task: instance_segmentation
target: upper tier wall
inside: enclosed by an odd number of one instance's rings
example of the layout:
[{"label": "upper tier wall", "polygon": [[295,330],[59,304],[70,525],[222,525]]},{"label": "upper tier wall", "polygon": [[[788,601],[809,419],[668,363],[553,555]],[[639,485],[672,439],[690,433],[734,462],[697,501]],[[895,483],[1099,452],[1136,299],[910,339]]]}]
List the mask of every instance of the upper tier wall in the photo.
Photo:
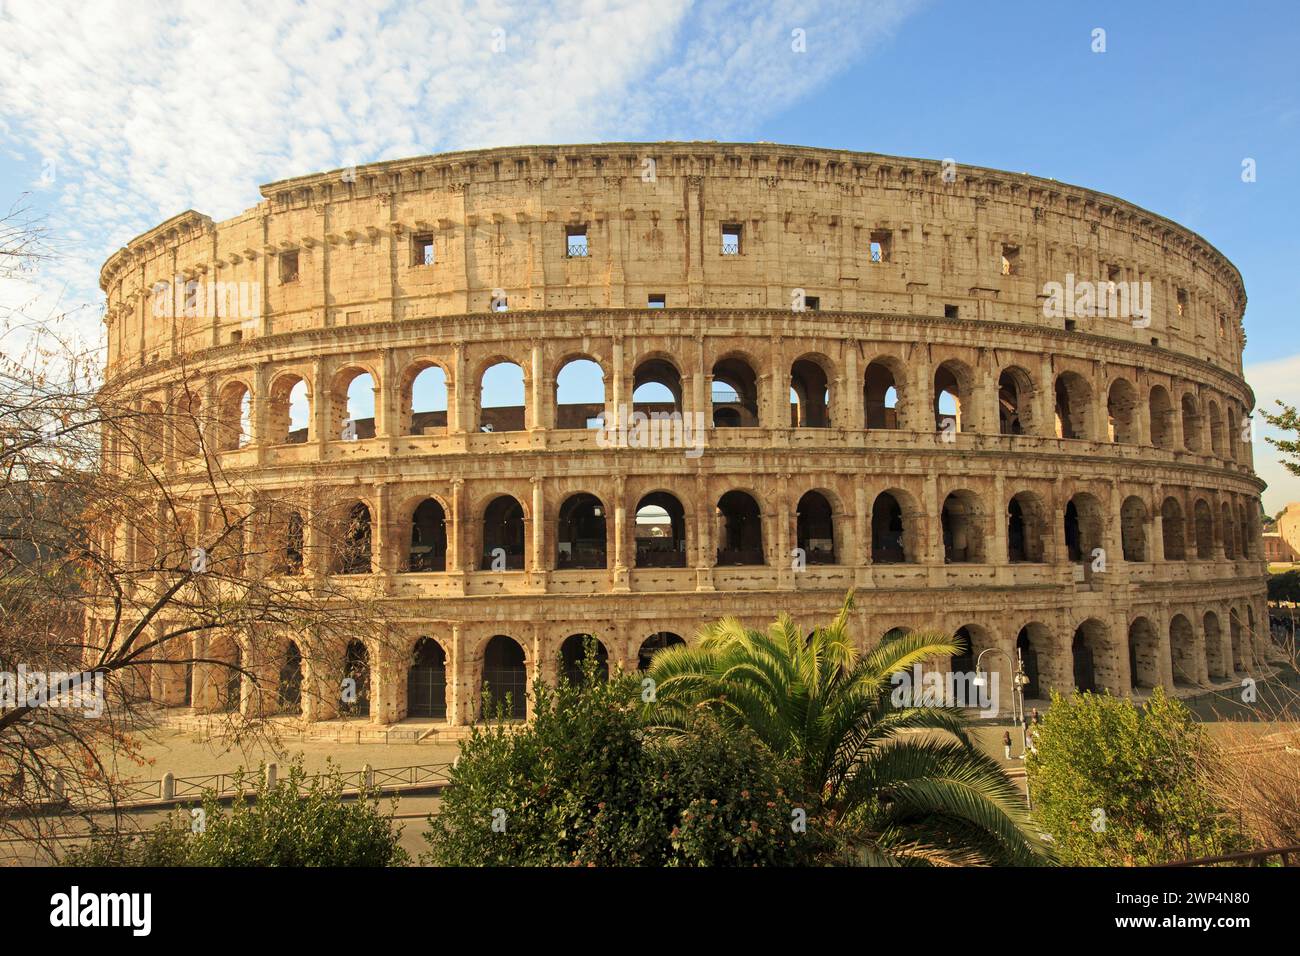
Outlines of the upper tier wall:
[{"label": "upper tier wall", "polygon": [[[116,376],[180,352],[301,329],[490,311],[494,294],[505,295],[510,310],[645,307],[650,295],[664,295],[667,306],[789,309],[796,288],[818,298],[822,311],[893,312],[1065,327],[1173,350],[1240,376],[1245,295],[1239,273],[1220,253],[1193,232],[1114,197],[1036,177],[922,160],[767,144],[664,143],[505,148],[390,162],[269,184],[258,206],[221,224],[191,210],[136,238],[104,263],[100,285],[108,293],[109,373]],[[1047,314],[1049,283],[1150,282],[1149,324],[1126,317]],[[566,226],[587,226],[588,256],[566,256]],[[722,225],[741,226],[739,254],[723,254]],[[435,263],[422,265],[415,241],[432,238]]]}]

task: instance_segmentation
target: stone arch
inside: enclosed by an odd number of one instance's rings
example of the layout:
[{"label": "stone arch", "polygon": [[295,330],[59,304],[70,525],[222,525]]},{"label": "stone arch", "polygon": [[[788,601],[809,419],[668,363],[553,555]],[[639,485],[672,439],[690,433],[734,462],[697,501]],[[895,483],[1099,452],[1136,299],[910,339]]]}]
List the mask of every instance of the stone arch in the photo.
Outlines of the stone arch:
[{"label": "stone arch", "polygon": [[809,354],[798,359],[792,364],[790,373],[791,409],[790,421],[791,427],[822,428],[831,427],[831,386],[833,379],[832,365],[824,356]]},{"label": "stone arch", "polygon": [[1054,387],[1056,436],[1062,439],[1092,439],[1092,387],[1084,377],[1077,372],[1067,371],[1059,374],[1056,378]]},{"label": "stone arch", "polygon": [[1046,527],[1046,507],[1040,495],[1031,491],[1021,491],[1012,496],[1007,505],[1007,560],[1013,562],[1042,563],[1045,558],[1044,540]]},{"label": "stone arch", "polygon": [[1116,378],[1111,384],[1107,394],[1108,437],[1111,442],[1123,444],[1137,444],[1140,438],[1138,424],[1138,411],[1139,397],[1136,387],[1127,378]]},{"label": "stone arch", "polygon": [[1094,550],[1104,547],[1105,519],[1100,502],[1093,494],[1080,492],[1072,496],[1067,503],[1064,514],[1064,539],[1066,544],[1068,560],[1072,562],[1091,561]]},{"label": "stone arch", "polygon": [[331,378],[327,396],[330,427],[326,437],[328,441],[349,440],[361,440],[375,437],[376,431],[376,411],[380,405],[380,379],[376,372],[366,365],[349,363],[336,371]]},{"label": "stone arch", "polygon": [[1124,498],[1121,508],[1121,540],[1123,559],[1130,562],[1144,562],[1148,560],[1147,535],[1148,516],[1145,502],[1135,494]]},{"label": "stone arch", "polygon": [[253,397],[251,388],[243,380],[233,380],[223,384],[218,392],[215,448],[219,451],[232,451],[243,447],[252,441],[252,407]]},{"label": "stone arch", "polygon": [[373,569],[373,539],[372,514],[369,506],[364,501],[357,501],[350,505],[338,527],[335,539],[334,558],[332,570],[334,574],[371,574]]},{"label": "stone arch", "polygon": [[1172,449],[1174,445],[1174,415],[1169,393],[1162,385],[1153,385],[1150,391],[1149,402],[1149,413],[1152,445],[1164,449]]},{"label": "stone arch", "polygon": [[1187,450],[1198,453],[1202,452],[1202,438],[1203,420],[1198,401],[1192,392],[1183,392],[1180,402],[1183,445]]},{"label": "stone arch", "polygon": [[902,489],[892,488],[879,493],[873,502],[871,521],[872,547],[872,563],[915,563],[918,559],[920,551],[916,524],[917,508],[915,499]]},{"label": "stone arch", "polygon": [[312,401],[311,386],[307,377],[292,371],[284,371],[274,377],[268,391],[268,431],[270,444],[303,444],[310,439],[312,417]]},{"label": "stone arch", "polygon": [[712,370],[713,387],[711,396],[713,427],[755,427],[760,424],[758,390],[758,380],[752,364],[740,354],[732,353],[718,359]]},{"label": "stone arch", "polygon": [[1194,686],[1200,684],[1200,671],[1197,659],[1197,642],[1194,628],[1186,616],[1180,613],[1173,616],[1169,624],[1172,674],[1175,686]]},{"label": "stone arch", "polygon": [[872,360],[867,366],[864,376],[863,395],[865,419],[865,427],[869,429],[900,429],[903,425],[902,416],[906,377],[906,367],[895,357],[882,355]]},{"label": "stone arch", "polygon": [[446,570],[447,543],[447,513],[443,503],[435,497],[429,496],[417,503],[411,511],[410,536],[404,569],[413,572],[440,572]]},{"label": "stone arch", "polygon": [[1065,676],[1068,672],[1060,659],[1059,649],[1050,627],[1041,622],[1031,621],[1022,626],[1018,632],[1015,644],[1025,674],[1029,682],[1024,689],[1024,696],[1028,699],[1048,699],[1052,691],[1067,691],[1071,685]]},{"label": "stone arch", "polygon": [[656,413],[684,413],[685,407],[682,376],[679,367],[670,356],[653,355],[645,358],[636,366],[632,376],[632,395],[633,411],[649,415]]},{"label": "stone arch", "polygon": [[1074,633],[1071,648],[1076,690],[1096,692],[1108,691],[1117,695],[1127,689],[1127,683],[1121,680],[1121,663],[1108,626],[1098,618],[1088,618],[1078,625]]},{"label": "stone arch", "polygon": [[1232,608],[1229,614],[1230,645],[1231,649],[1233,670],[1237,673],[1245,673],[1250,670],[1252,662],[1252,656],[1250,651],[1249,642],[1243,639],[1241,617],[1236,608]]},{"label": "stone arch", "polygon": [[1193,505],[1193,521],[1197,560],[1210,560],[1214,558],[1214,544],[1213,517],[1209,506],[1205,499],[1197,497]]},{"label": "stone arch", "polygon": [[556,541],[556,569],[602,569],[607,567],[607,544],[606,511],[601,499],[585,491],[568,496],[562,503],[558,511]]},{"label": "stone arch", "polygon": [[1202,621],[1206,655],[1206,673],[1212,678],[1225,678],[1229,676],[1231,663],[1224,652],[1222,632],[1218,615],[1213,610],[1207,610],[1202,617]]},{"label": "stone arch", "polygon": [[448,714],[447,687],[447,654],[440,642],[430,636],[420,636],[412,649],[407,674],[407,704],[406,717],[411,718],[445,719]]},{"label": "stone arch", "polygon": [[302,697],[304,678],[304,662],[302,653],[296,641],[288,640],[279,661],[276,688],[276,713],[300,715],[302,711]]},{"label": "stone arch", "polygon": [[642,642],[638,650],[638,671],[644,671],[648,670],[654,655],[660,651],[673,646],[685,646],[686,641],[676,633],[660,631],[650,635]]},{"label": "stone arch", "polygon": [[559,430],[579,430],[598,427],[594,422],[603,422],[608,389],[604,369],[596,359],[586,354],[578,354],[566,359],[556,372],[554,392],[554,420],[553,427]]},{"label": "stone arch", "polygon": [[999,433],[1006,435],[1034,434],[1033,409],[1034,388],[1032,376],[1022,367],[1013,365],[1004,369],[999,376],[998,385]]},{"label": "stone arch", "polygon": [[828,497],[819,490],[810,490],[801,497],[797,505],[796,528],[796,541],[808,564],[837,564],[836,541],[834,527],[834,510]]},{"label": "stone arch", "polygon": [[944,500],[941,513],[941,522],[945,563],[972,563],[981,564],[986,562],[984,518],[984,508],[981,500],[975,492],[968,489],[959,489],[949,493]]},{"label": "stone arch", "polygon": [[1164,557],[1166,561],[1179,561],[1186,560],[1184,517],[1182,507],[1176,497],[1167,496],[1161,506],[1161,519]]},{"label": "stone arch", "polygon": [[688,563],[685,511],[679,499],[672,493],[665,491],[653,491],[641,497],[637,504],[634,515],[635,566],[639,568],[668,567],[686,567]]},{"label": "stone arch", "polygon": [[747,492],[739,490],[731,490],[722,495],[716,507],[718,548],[717,565],[761,565],[766,563],[763,545],[761,511],[757,500]]},{"label": "stone arch", "polygon": [[528,714],[528,681],[526,653],[523,646],[512,637],[498,634],[490,638],[484,646],[481,669],[479,714],[482,719],[492,719],[500,715],[508,719],[525,719]]},{"label": "stone arch", "polygon": [[1153,689],[1161,684],[1160,667],[1160,640],[1155,626],[1151,620],[1144,616],[1138,616],[1130,624],[1128,630],[1128,645],[1130,669],[1130,686],[1134,689]]},{"label": "stone arch", "polygon": [[453,379],[446,365],[438,359],[423,358],[410,363],[400,377],[399,406],[401,412],[400,433],[413,435],[444,434],[451,423],[449,401]]},{"label": "stone arch", "polygon": [[482,570],[521,570],[524,566],[525,542],[525,513],[522,505],[513,495],[495,496],[484,509],[482,524]]},{"label": "stone arch", "polygon": [[1236,545],[1237,537],[1232,508],[1228,502],[1224,501],[1220,506],[1220,539],[1223,545],[1225,560],[1236,560]]},{"label": "stone arch", "polygon": [[364,642],[357,640],[351,640],[345,645],[342,666],[342,679],[351,683],[344,685],[344,692],[340,696],[340,716],[355,718],[369,717],[371,713],[371,669],[369,652]]},{"label": "stone arch", "polygon": [[609,680],[609,654],[605,644],[593,635],[584,633],[571,635],[564,640],[560,649],[561,676],[571,683],[580,686],[585,682],[583,666],[587,656],[593,648],[589,645],[594,644],[594,652],[596,656],[596,670],[598,679]]},{"label": "stone arch", "polygon": [[1217,401],[1210,399],[1207,404],[1207,416],[1209,424],[1210,438],[1210,447],[1213,455],[1221,459],[1225,457],[1225,437],[1226,427],[1221,407]]},{"label": "stone arch", "polygon": [[484,363],[478,376],[477,429],[481,432],[497,432],[520,431],[526,427],[527,405],[527,377],[523,366],[514,360],[502,357],[491,359]]},{"label": "stone arch", "polygon": [[950,359],[941,363],[936,370],[933,381],[933,408],[936,431],[940,433],[970,431],[975,427],[974,416],[968,413],[973,407],[973,400],[975,377],[971,368],[965,363],[957,359]]}]

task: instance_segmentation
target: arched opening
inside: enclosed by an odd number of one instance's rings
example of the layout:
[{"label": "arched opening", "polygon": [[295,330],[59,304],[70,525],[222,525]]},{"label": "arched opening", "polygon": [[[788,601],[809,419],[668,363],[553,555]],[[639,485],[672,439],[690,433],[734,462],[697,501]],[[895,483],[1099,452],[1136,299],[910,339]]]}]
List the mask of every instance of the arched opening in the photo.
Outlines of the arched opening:
[{"label": "arched opening", "polygon": [[955,360],[949,360],[939,366],[934,376],[933,403],[936,430],[942,433],[952,433],[970,430],[972,423],[965,421],[964,412],[973,391],[973,374],[965,364]]},{"label": "arched opening", "polygon": [[686,556],[685,515],[683,507],[676,497],[665,492],[654,492],[643,497],[638,504],[635,516],[634,529],[636,553],[635,566],[639,568],[672,567],[686,567]]},{"label": "arched opening", "polygon": [[362,368],[352,367],[341,370],[335,377],[329,394],[331,428],[327,439],[333,441],[367,440],[376,436],[375,410],[376,406],[377,385],[371,374]]},{"label": "arched opening", "polygon": [[1086,493],[1080,493],[1073,496],[1067,504],[1064,517],[1064,532],[1069,562],[1091,561],[1095,550],[1102,548],[1104,529],[1104,522],[1099,501],[1093,496]]},{"label": "arched opening", "polygon": [[1231,506],[1225,501],[1220,508],[1220,516],[1221,534],[1226,560],[1235,560],[1237,555],[1236,548],[1237,535]]},{"label": "arched opening", "polygon": [[1171,401],[1167,391],[1163,386],[1157,385],[1152,387],[1149,400],[1150,422],[1152,444],[1158,448],[1173,449],[1173,413]]},{"label": "arched opening", "polygon": [[893,363],[878,359],[868,364],[865,374],[863,396],[864,400],[865,424],[868,429],[897,429],[901,427],[899,402],[900,397],[898,383],[903,377],[901,369]]},{"label": "arched opening", "polygon": [[1214,557],[1213,522],[1211,510],[1204,499],[1197,499],[1194,504],[1193,510],[1196,550],[1198,560],[1209,560]]},{"label": "arched opening", "polygon": [[1185,393],[1181,399],[1181,416],[1184,446],[1187,450],[1198,453],[1202,450],[1202,434],[1203,420],[1195,397],[1189,393]]},{"label": "arched opening", "polygon": [[210,695],[215,698],[213,710],[220,712],[234,712],[240,710],[242,681],[242,653],[238,644],[229,634],[219,633],[211,642],[204,656],[217,663],[202,670],[205,676],[200,679],[199,697]]},{"label": "arched opening", "polygon": [[1050,658],[1051,650],[1051,634],[1045,626],[1039,623],[1030,623],[1021,628],[1017,636],[1016,647],[1027,682],[1023,688],[1024,697],[1028,699],[1043,699],[1047,697],[1047,688],[1042,684],[1040,658],[1045,657]]},{"label": "arched opening", "polygon": [[1128,634],[1130,670],[1130,684],[1133,689],[1152,689],[1160,685],[1159,639],[1155,629],[1150,620],[1141,616],[1131,623]]},{"label": "arched opening", "polygon": [[[975,672],[977,656],[975,645],[975,637],[971,628],[963,626],[956,631],[952,641],[962,649],[950,658],[950,671],[954,674],[971,674]],[[957,701],[958,706],[970,703]]]},{"label": "arched opening", "polygon": [[556,378],[555,397],[555,428],[565,430],[576,430],[602,427],[605,408],[605,386],[603,370],[599,364],[592,360],[584,358],[570,361],[561,368]]},{"label": "arched opening", "polygon": [[311,399],[307,381],[300,376],[289,374],[276,378],[271,388],[268,427],[271,444],[304,444],[309,438],[311,415]]},{"label": "arched opening", "polygon": [[424,635],[415,644],[407,681],[407,717],[441,719],[447,717],[447,704],[446,653],[437,641]]},{"label": "arched opening", "polygon": [[641,644],[638,654],[638,671],[645,671],[649,669],[654,655],[661,650],[674,646],[685,645],[685,640],[675,633],[667,632],[658,632],[651,635]]},{"label": "arched opening", "polygon": [[1119,378],[1112,382],[1108,394],[1107,404],[1108,424],[1108,437],[1111,442],[1127,444],[1137,444],[1139,439],[1137,420],[1138,393],[1133,384],[1126,379]]},{"label": "arched opening", "polygon": [[1167,497],[1161,505],[1161,519],[1164,557],[1166,561],[1179,561],[1186,560],[1184,537],[1184,520],[1181,506],[1175,497]]},{"label": "arched opening", "polygon": [[713,422],[715,427],[753,427],[759,424],[756,374],[745,361],[736,357],[722,359],[714,365],[712,372],[713,380],[712,397]]},{"label": "arched opening", "polygon": [[1044,559],[1043,535],[1044,531],[1044,508],[1039,497],[1029,492],[1020,492],[1010,500],[1007,510],[1007,535],[1008,561],[1013,562],[1041,563]]},{"label": "arched opening", "polygon": [[1090,386],[1082,376],[1073,372],[1064,372],[1057,377],[1055,385],[1055,421],[1057,437],[1063,439],[1087,439],[1091,437],[1091,427],[1090,416],[1092,395]]},{"label": "arched opening", "polygon": [[501,716],[512,719],[525,719],[527,715],[527,675],[524,650],[514,639],[503,635],[497,635],[490,640],[484,650],[483,669],[480,693],[481,707],[480,716],[488,720]]},{"label": "arched opening", "polygon": [[1170,623],[1170,648],[1173,680],[1176,686],[1194,686],[1199,684],[1199,668],[1196,659],[1195,637],[1192,625],[1185,616],[1179,614],[1174,616]]},{"label": "arched opening", "polygon": [[633,413],[639,412],[646,415],[680,413],[684,411],[683,390],[680,372],[671,362],[659,357],[641,362],[633,373]]},{"label": "arched opening", "polygon": [[271,515],[269,520],[270,526],[269,532],[273,543],[270,548],[270,573],[276,575],[297,575],[303,572],[305,538],[304,523],[301,513],[297,511],[291,511],[284,515],[277,513]]},{"label": "arched opening", "polygon": [[446,570],[446,554],[447,544],[445,511],[440,503],[432,498],[425,498],[413,511],[411,525],[411,538],[407,566],[410,572],[440,572]]},{"label": "arched opening", "polygon": [[495,498],[485,509],[483,523],[483,545],[482,570],[518,570],[523,568],[525,535],[524,514],[522,507],[515,498],[507,495]]},{"label": "arched opening", "polygon": [[1240,421],[1239,416],[1235,408],[1229,405],[1227,411],[1228,433],[1226,437],[1226,445],[1227,457],[1234,462],[1238,459],[1238,445],[1241,438]]},{"label": "arched opening", "polygon": [[792,403],[790,421],[792,427],[830,427],[830,402],[828,377],[824,368],[817,362],[807,359],[801,359],[792,364],[790,388]]},{"label": "arched opening", "polygon": [[985,563],[983,517],[983,510],[977,496],[971,491],[963,490],[950,493],[944,501],[941,515],[945,563]]},{"label": "arched opening", "polygon": [[561,569],[598,569],[606,567],[606,524],[604,508],[600,500],[591,494],[581,493],[571,496],[563,502],[559,511],[557,526],[557,545],[556,568]]},{"label": "arched opening", "polygon": [[227,451],[236,450],[245,446],[251,441],[251,412],[252,397],[251,392],[243,382],[230,382],[223,387],[218,398],[218,418],[215,444],[218,451]]},{"label": "arched opening", "polygon": [[519,431],[524,429],[526,408],[524,373],[522,367],[512,362],[502,361],[485,368],[481,378],[480,389],[479,414],[477,426],[480,432],[498,432]]},{"label": "arched opening", "polygon": [[1210,443],[1213,454],[1217,457],[1221,458],[1225,457],[1225,433],[1226,427],[1222,411],[1217,402],[1212,400],[1208,402],[1207,411],[1210,428]]},{"label": "arched opening", "polygon": [[1123,559],[1130,562],[1147,562],[1146,530],[1148,518],[1145,503],[1136,496],[1129,496],[1124,501],[1121,508],[1121,539]]},{"label": "arched opening", "polygon": [[370,713],[370,667],[367,649],[363,642],[354,640],[348,643],[345,651],[343,676],[345,683],[341,697],[340,714],[347,717],[368,717]]},{"label": "arched opening", "polygon": [[1203,627],[1205,643],[1207,671],[1209,676],[1213,678],[1226,678],[1229,674],[1229,663],[1224,653],[1219,617],[1213,611],[1207,611],[1203,616]]},{"label": "arched opening", "polygon": [[565,639],[561,647],[561,673],[563,678],[575,686],[584,686],[586,678],[584,667],[590,654],[594,652],[596,679],[603,681],[608,680],[609,672],[608,653],[603,643],[590,634],[574,634]]},{"label": "arched opening", "polygon": [[1230,612],[1230,634],[1233,668],[1235,673],[1245,673],[1249,670],[1250,662],[1246,656],[1246,650],[1243,640],[1242,627],[1239,615],[1235,609]]},{"label": "arched opening", "polygon": [[1082,692],[1096,692],[1098,689],[1096,677],[1095,656],[1096,649],[1087,629],[1088,626],[1086,622],[1076,630],[1071,644],[1075,690]]},{"label": "arched opening", "polygon": [[1024,369],[1012,366],[1004,370],[999,377],[998,386],[999,432],[1006,435],[1032,434],[1032,397],[1033,393],[1032,380]]},{"label": "arched opening", "polygon": [[903,563],[913,560],[907,544],[903,511],[898,499],[890,492],[881,492],[874,501],[872,509],[872,563]]},{"label": "arched opening", "polygon": [[409,379],[402,396],[405,413],[404,432],[413,435],[435,435],[444,434],[448,426],[448,394],[446,374],[443,368],[433,363],[422,363],[408,372]]},{"label": "arched opening", "polygon": [[335,565],[335,574],[369,574],[372,570],[372,534],[370,509],[363,503],[357,501],[349,510],[340,540]]},{"label": "arched opening", "polygon": [[301,651],[295,642],[289,640],[279,671],[277,685],[277,712],[285,714],[300,714],[303,677],[303,661]]},{"label": "arched opening", "polygon": [[719,526],[717,558],[717,565],[761,565],[765,563],[763,549],[761,515],[757,502],[747,493],[740,491],[729,491],[720,498],[715,512]]},{"label": "arched opening", "polygon": [[808,564],[836,564],[833,510],[826,497],[817,491],[810,491],[803,495],[798,504],[797,523],[797,547],[801,549]]}]

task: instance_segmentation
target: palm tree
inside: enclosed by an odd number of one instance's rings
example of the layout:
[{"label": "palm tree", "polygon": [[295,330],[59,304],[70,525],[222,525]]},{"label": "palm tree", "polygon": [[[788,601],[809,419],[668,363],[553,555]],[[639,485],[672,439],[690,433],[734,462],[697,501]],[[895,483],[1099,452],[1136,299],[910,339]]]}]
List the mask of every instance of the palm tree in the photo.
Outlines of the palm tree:
[{"label": "palm tree", "polygon": [[936,632],[912,632],[859,655],[847,632],[853,597],[850,591],[835,621],[805,638],[784,613],[764,632],[750,630],[730,616],[703,628],[695,645],[670,647],[656,654],[647,675],[655,682],[655,701],[647,705],[647,724],[665,734],[687,734],[700,711],[709,711],[726,724],[749,727],[772,751],[793,761],[809,806],[809,817],[817,816],[852,860],[869,865],[1034,864],[1046,859],[1045,845],[1031,827],[1024,801],[997,762],[971,745],[962,712],[951,707],[891,705],[891,677],[929,659],[962,653],[963,648]]}]

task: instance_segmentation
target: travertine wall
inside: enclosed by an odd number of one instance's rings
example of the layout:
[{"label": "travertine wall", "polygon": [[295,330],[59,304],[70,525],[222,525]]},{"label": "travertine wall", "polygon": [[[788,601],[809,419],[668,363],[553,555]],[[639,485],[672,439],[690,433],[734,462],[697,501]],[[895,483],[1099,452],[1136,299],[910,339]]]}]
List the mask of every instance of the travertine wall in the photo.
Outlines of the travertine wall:
[{"label": "travertine wall", "polygon": [[[783,146],[697,143],[511,148],[398,161],[267,185],[260,206],[222,224],[188,211],[133,241],[103,266],[112,382],[166,408],[186,375],[214,411],[251,394],[251,432],[220,453],[223,466],[267,488],[315,487],[323,507],[360,502],[373,526],[372,571],[402,620],[404,647],[428,635],[446,651],[450,721],[472,718],[486,642],[503,634],[522,646],[530,673],[556,674],[565,637],[592,633],[623,666],[635,667],[642,641],[664,631],[689,639],[699,623],[733,612],[758,625],[785,609],[812,626],[858,588],[857,632],[866,645],[894,627],[966,628],[975,650],[1023,647],[1036,658],[1039,693],[1084,682],[1128,694],[1133,687],[1204,683],[1260,663],[1264,594],[1257,480],[1243,427],[1254,397],[1241,378],[1243,287],[1234,267],[1195,233],[1113,197],[1033,177],[926,161]],[[555,379],[567,361],[593,359],[604,372],[606,422],[627,414],[637,384],[670,379],[674,411],[715,423],[714,382],[739,385],[742,427],[707,427],[704,449],[612,447],[596,431],[557,427],[579,413],[556,408]],[[683,506],[682,567],[639,567],[634,515],[644,497],[667,491]],[[1151,283],[1147,316],[1053,314],[1050,283]],[[562,568],[558,531],[563,503],[579,492],[599,498],[606,531],[604,567]],[[485,509],[501,495],[514,497],[524,518],[521,569],[483,570]],[[445,517],[444,571],[408,571],[412,515],[426,497],[438,501]],[[478,407],[482,372],[501,360],[523,369],[526,405],[511,416]],[[373,718],[390,722],[405,713],[407,656],[376,661]],[[447,377],[448,414],[434,426],[411,416],[411,378],[435,364]],[[374,382],[376,417],[344,441],[340,399],[360,373]],[[301,379],[312,397],[307,434],[288,434],[287,387]],[[202,463],[183,458],[173,436],[163,451],[178,483]],[[722,497],[737,490],[750,496],[760,517],[746,523]],[[233,305],[225,314],[206,308],[205,291],[225,282]],[[834,531],[807,531],[802,521],[825,502]],[[936,411],[936,392],[948,389],[961,407],[955,417]],[[566,235],[585,230],[587,255],[568,255]],[[898,404],[882,407],[882,382],[893,386]],[[808,556],[830,534],[834,555]],[[199,308],[174,308],[197,289]],[[1005,654],[983,660],[1005,673]]]}]

